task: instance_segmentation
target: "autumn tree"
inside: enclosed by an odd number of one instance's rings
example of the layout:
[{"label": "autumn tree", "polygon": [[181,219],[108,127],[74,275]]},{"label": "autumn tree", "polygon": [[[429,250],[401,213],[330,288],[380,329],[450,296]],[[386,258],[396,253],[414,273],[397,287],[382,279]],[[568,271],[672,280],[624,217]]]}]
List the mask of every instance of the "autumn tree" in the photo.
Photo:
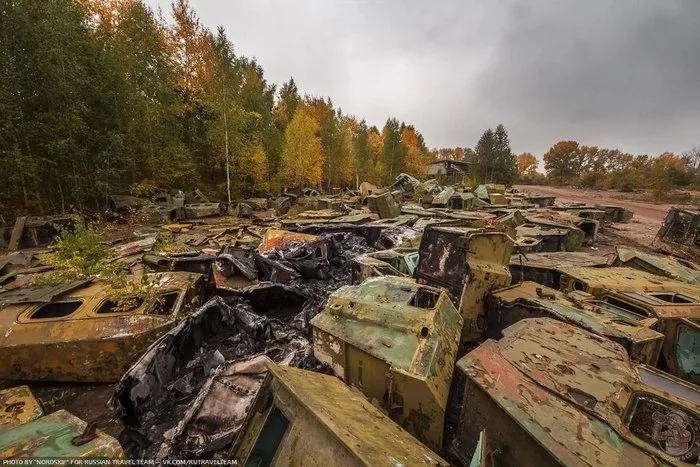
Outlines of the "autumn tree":
[{"label": "autumn tree", "polygon": [[415,177],[420,178],[424,177],[426,171],[427,157],[427,150],[423,147],[420,134],[416,132],[415,128],[411,125],[403,126],[401,137],[401,141],[405,149],[404,171],[409,174]]},{"label": "autumn tree", "polygon": [[172,5],[172,15],[175,23],[170,31],[170,38],[171,55],[177,72],[175,76],[175,85],[183,93],[185,101],[189,101],[193,96],[205,88],[211,70],[212,50],[212,41],[211,34],[201,24],[195,12],[189,5],[188,0],[177,0]]},{"label": "autumn tree", "polygon": [[516,163],[518,174],[518,179],[525,181],[531,181],[537,174],[538,162],[535,156],[528,152],[526,152],[521,154],[516,157]]},{"label": "autumn tree", "polygon": [[368,143],[372,161],[371,170],[372,175],[369,181],[370,181],[376,184],[380,184],[382,180],[386,178],[386,167],[382,158],[384,151],[384,141],[383,134],[379,131],[377,127],[373,126],[368,129]]},{"label": "autumn tree", "polygon": [[260,133],[261,142],[267,158],[270,177],[270,181],[277,189],[283,138],[283,132],[275,125],[274,116],[276,86],[267,82],[262,68],[258,62],[241,56],[239,60],[243,70],[243,82],[240,92],[243,109],[247,112],[253,112],[260,116],[256,126]]},{"label": "autumn tree", "polygon": [[355,121],[355,128],[353,134],[353,150],[355,158],[355,173],[358,184],[364,181],[372,181],[374,165],[376,161],[373,156],[372,149],[370,143],[370,130],[364,120],[359,121]]},{"label": "autumn tree", "polygon": [[142,3],[137,0],[77,0],[77,3],[85,10],[87,22],[93,28],[102,32],[111,37],[115,32],[121,20],[132,7],[137,3]]},{"label": "autumn tree", "polygon": [[672,186],[685,186],[689,184],[690,180],[690,176],[686,170],[686,166],[682,158],[670,152],[664,152],[655,158],[652,163],[653,176],[656,188],[666,189]]},{"label": "autumn tree", "polygon": [[574,178],[578,176],[582,166],[581,153],[579,149],[579,143],[572,141],[560,141],[552,146],[543,157],[545,169],[549,178],[558,183],[570,183]]},{"label": "autumn tree", "polygon": [[281,177],[284,184],[291,187],[316,186],[322,181],[324,157],[320,140],[317,134],[320,125],[306,106],[299,106],[285,132],[281,163]]},{"label": "autumn tree", "polygon": [[[196,166],[180,140],[180,102],[173,90],[175,72],[169,59],[167,39],[163,34],[162,27],[148,8],[142,2],[134,1],[115,22],[116,26],[110,43],[116,59],[116,70],[126,81],[117,105],[124,113],[124,122],[121,128],[125,159],[122,164],[117,160],[107,160],[99,167],[110,167],[125,170],[129,185],[146,179],[151,183],[157,183],[163,186],[183,187],[197,180]],[[112,159],[116,155],[113,150],[109,155]],[[108,191],[120,188],[113,186]],[[135,178],[136,174],[142,179]]]},{"label": "autumn tree", "polygon": [[269,187],[269,179],[268,162],[267,157],[261,144],[257,144],[252,150],[250,161],[250,172],[255,188],[259,190],[267,190]]},{"label": "autumn tree", "polygon": [[290,80],[282,85],[279,91],[277,102],[274,109],[275,121],[279,129],[283,132],[293,117],[297,107],[301,102],[301,98],[299,94],[297,86],[293,78],[290,78]]},{"label": "autumn tree", "polygon": [[354,176],[356,172],[356,157],[354,144],[353,144],[355,132],[357,131],[356,121],[352,117],[343,115],[339,112],[337,113],[338,129],[337,142],[338,148],[337,152],[336,169],[334,169],[332,186],[344,187],[348,188],[354,186]]},{"label": "autumn tree", "polygon": [[383,142],[381,155],[382,183],[388,184],[392,182],[397,175],[404,171],[405,147],[402,143],[401,138],[401,134],[402,130],[397,119],[393,118],[389,118],[382,129],[382,138]]}]

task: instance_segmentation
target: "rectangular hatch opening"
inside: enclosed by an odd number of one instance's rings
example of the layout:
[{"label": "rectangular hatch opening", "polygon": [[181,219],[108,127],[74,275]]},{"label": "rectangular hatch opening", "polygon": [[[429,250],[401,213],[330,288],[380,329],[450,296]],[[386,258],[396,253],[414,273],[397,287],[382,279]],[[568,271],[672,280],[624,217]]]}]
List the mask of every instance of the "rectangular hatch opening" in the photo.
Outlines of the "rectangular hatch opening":
[{"label": "rectangular hatch opening", "polygon": [[415,307],[420,308],[431,309],[436,306],[440,296],[438,292],[431,290],[423,288],[419,288],[409,303],[409,305]]}]

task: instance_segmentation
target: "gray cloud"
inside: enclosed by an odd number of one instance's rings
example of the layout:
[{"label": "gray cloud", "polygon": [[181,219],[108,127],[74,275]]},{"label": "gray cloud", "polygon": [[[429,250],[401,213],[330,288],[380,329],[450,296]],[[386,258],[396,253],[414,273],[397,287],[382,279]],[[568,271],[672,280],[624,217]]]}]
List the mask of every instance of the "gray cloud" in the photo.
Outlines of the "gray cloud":
[{"label": "gray cloud", "polygon": [[658,153],[664,150],[680,151],[698,143],[697,129],[700,124],[700,28],[700,2],[673,2],[612,1],[580,2],[570,0],[554,2],[538,1],[512,5],[509,14],[509,26],[499,39],[493,62],[476,81],[477,103],[488,107],[491,118],[503,118],[513,130],[513,141],[521,139],[541,151],[545,143],[560,138],[574,138],[590,144],[607,145],[634,152]]},{"label": "gray cloud", "polygon": [[[575,139],[584,143],[615,147],[631,152],[657,154],[665,150],[680,151],[700,143],[700,3],[696,0],[504,0],[436,1],[362,0],[232,1],[190,0],[202,20],[210,29],[222,24],[239,54],[257,57],[271,82],[280,84],[293,75],[302,93],[329,96],[344,110],[380,127],[389,115],[414,124],[432,146],[473,146],[483,130],[502,122],[509,129],[514,150],[541,154],[559,139]],[[150,4],[169,9],[169,1],[149,0]]]}]

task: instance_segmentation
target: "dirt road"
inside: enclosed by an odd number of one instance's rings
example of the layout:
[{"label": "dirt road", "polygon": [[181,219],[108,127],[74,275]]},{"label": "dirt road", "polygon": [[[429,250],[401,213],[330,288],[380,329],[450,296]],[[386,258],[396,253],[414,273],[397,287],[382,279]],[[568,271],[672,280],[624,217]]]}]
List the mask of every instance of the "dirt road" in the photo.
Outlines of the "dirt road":
[{"label": "dirt road", "polygon": [[520,185],[515,187],[520,191],[528,193],[555,196],[558,203],[577,202],[585,203],[589,205],[600,204],[607,204],[620,206],[630,210],[635,214],[632,220],[629,224],[618,224],[613,227],[619,235],[629,238],[643,245],[649,246],[666,214],[672,205],[668,204],[654,204],[647,202],[624,199],[622,194],[616,192],[587,189],[581,189],[562,187]]}]

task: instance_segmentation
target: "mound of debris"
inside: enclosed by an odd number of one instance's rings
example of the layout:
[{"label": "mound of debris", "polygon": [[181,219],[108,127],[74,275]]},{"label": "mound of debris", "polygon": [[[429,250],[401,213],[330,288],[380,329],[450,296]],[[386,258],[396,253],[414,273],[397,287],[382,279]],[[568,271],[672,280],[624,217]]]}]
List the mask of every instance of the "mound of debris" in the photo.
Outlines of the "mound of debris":
[{"label": "mound of debris", "polygon": [[[263,355],[274,362],[319,372],[330,373],[329,369],[312,355],[310,321],[319,311],[329,294],[340,287],[350,283],[350,263],[355,256],[372,251],[362,239],[348,233],[329,234],[314,238],[296,238],[263,243],[260,249],[252,251],[244,266],[236,257],[236,248],[225,246],[213,267],[225,270],[224,276],[243,269],[249,272],[252,286],[232,288],[213,298],[152,345],[142,357],[122,378],[110,403],[120,416],[125,426],[121,441],[129,457],[155,459],[208,456],[232,442],[236,431],[231,429],[211,443],[204,438],[184,443],[176,441],[195,414],[191,407],[210,392],[213,384],[220,385],[223,378],[237,375],[226,369],[250,367],[237,361]],[[246,407],[244,402],[239,410],[214,416],[216,426],[228,426],[245,416]],[[276,274],[282,270],[289,274]],[[250,364],[260,370],[260,365]]]}]

